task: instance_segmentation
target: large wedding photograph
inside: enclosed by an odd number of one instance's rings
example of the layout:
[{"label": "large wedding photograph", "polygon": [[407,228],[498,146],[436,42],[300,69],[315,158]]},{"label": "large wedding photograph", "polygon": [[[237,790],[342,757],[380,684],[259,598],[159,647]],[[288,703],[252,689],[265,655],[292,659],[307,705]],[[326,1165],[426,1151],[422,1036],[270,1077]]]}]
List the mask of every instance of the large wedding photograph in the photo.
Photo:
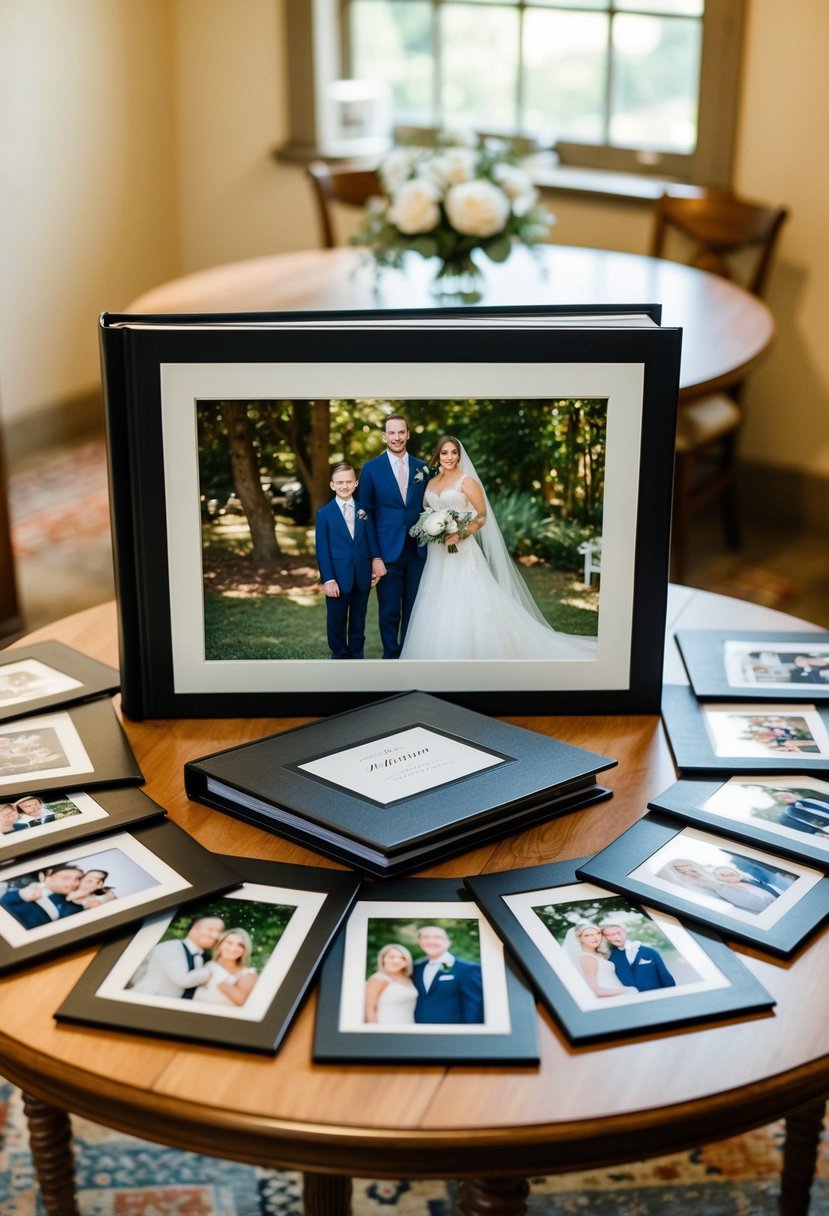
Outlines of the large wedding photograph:
[{"label": "large wedding photograph", "polygon": [[586,554],[600,567],[607,410],[607,399],[367,399],[204,401],[197,402],[206,656],[208,660],[380,659],[457,660],[596,659],[600,573],[584,578]]}]

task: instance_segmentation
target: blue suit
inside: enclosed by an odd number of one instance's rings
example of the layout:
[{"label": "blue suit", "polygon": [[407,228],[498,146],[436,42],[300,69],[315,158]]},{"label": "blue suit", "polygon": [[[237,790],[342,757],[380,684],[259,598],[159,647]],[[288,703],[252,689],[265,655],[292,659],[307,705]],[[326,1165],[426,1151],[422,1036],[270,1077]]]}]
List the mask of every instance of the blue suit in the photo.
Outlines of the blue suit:
[{"label": "blue suit", "polygon": [[377,555],[377,545],[372,522],[366,511],[355,502],[355,534],[352,539],[339,501],[336,497],[316,513],[316,555],[322,583],[335,579],[340,589],[340,597],[326,597],[328,643],[333,659],[360,659],[364,658],[365,618],[371,583],[373,557]]},{"label": "blue suit", "polygon": [[480,965],[455,958],[451,966],[446,965],[435,975],[427,993],[424,982],[425,959],[418,961],[414,966],[412,979],[419,993],[415,1008],[415,1022],[425,1024],[465,1024],[480,1023],[484,1022],[483,1007],[482,978]]},{"label": "blue suit", "polygon": [[[37,902],[23,900],[18,889],[9,887],[0,899],[0,905],[25,928],[29,929],[53,923],[48,914]],[[82,905],[67,901],[66,897],[58,893],[51,893],[50,898],[57,910],[59,919],[83,911]]]},{"label": "blue suit", "polygon": [[829,803],[813,798],[804,797],[791,804],[784,804],[778,819],[779,824],[795,830],[816,834],[824,834],[829,828]]},{"label": "blue suit", "polygon": [[399,656],[425,561],[425,546],[419,546],[408,533],[423,509],[423,496],[429,477],[429,469],[426,463],[407,454],[408,468],[407,494],[404,502],[388,453],[384,452],[366,463],[361,470],[359,502],[368,512],[374,524],[379,554],[388,572],[377,584],[380,629],[384,659],[393,659]]},{"label": "blue suit", "polygon": [[641,943],[632,963],[628,958],[624,949],[610,946],[610,958],[621,984],[634,987],[641,991],[647,991],[676,986],[676,981],[667,968],[661,956],[657,950]]}]

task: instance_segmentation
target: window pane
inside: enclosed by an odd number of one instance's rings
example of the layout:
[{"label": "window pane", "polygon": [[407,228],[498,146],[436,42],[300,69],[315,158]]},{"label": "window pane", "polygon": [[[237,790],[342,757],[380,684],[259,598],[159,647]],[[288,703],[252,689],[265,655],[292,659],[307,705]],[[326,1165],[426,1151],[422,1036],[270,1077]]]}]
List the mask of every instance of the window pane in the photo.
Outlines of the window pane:
[{"label": "window pane", "polygon": [[517,9],[500,6],[485,7],[446,3],[441,13],[442,63],[442,124],[450,128],[459,126],[494,132],[515,132],[516,118],[519,19]]},{"label": "window pane", "polygon": [[436,118],[433,109],[433,75],[432,6],[429,0],[354,0],[350,7],[352,56],[351,75],[359,79],[382,79],[388,81],[392,89],[392,105],[395,121],[412,125],[434,125]]},{"label": "window pane", "polygon": [[616,0],[616,10],[622,10],[652,13],[667,15],[702,16],[704,7],[704,0]]},{"label": "window pane", "polygon": [[697,21],[625,14],[617,16],[613,23],[613,91],[610,142],[617,146],[689,153],[696,147],[697,103],[700,65],[701,29]]},{"label": "window pane", "polygon": [[559,139],[590,143],[605,142],[604,123],[608,34],[608,18],[606,14],[527,10],[525,17],[523,40],[526,78],[522,128],[524,133],[548,140]]}]

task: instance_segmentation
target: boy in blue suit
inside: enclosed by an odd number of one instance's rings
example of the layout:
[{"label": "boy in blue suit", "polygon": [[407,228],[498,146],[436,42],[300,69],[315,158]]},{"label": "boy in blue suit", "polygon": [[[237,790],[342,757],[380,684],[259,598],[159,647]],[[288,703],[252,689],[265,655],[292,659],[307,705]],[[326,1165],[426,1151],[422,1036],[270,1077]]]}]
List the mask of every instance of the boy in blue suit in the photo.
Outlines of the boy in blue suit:
[{"label": "boy in blue suit", "polygon": [[669,971],[659,952],[654,948],[629,939],[624,928],[618,924],[608,922],[601,926],[601,932],[610,947],[610,958],[619,979],[623,985],[636,988],[641,992],[676,986],[676,981]]},{"label": "boy in blue suit", "polygon": [[353,466],[343,461],[333,469],[330,485],[336,496],[316,513],[316,556],[326,600],[328,645],[333,659],[360,659],[364,658],[365,620],[370,589],[377,581],[371,562],[378,552],[372,521],[365,510],[356,503],[354,495],[358,482]]},{"label": "boy in blue suit", "polygon": [[410,455],[407,450],[410,429],[402,415],[392,414],[385,421],[383,432],[387,450],[366,463],[362,470],[361,504],[368,512],[374,524],[378,545],[374,569],[378,579],[377,588],[379,623],[384,659],[398,659],[424,566],[426,551],[408,533],[423,511],[424,492],[430,476],[427,463]]}]

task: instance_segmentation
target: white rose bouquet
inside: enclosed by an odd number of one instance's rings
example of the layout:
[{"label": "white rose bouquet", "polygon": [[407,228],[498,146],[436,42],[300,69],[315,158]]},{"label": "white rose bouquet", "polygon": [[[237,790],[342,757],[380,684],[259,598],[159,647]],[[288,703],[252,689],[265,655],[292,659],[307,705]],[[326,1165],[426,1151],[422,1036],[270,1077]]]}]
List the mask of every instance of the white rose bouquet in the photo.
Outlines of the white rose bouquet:
[{"label": "white rose bouquet", "polygon": [[[474,517],[474,513],[466,513],[450,508],[426,508],[421,514],[416,522],[409,530],[409,534],[417,540],[419,544],[434,543],[445,544],[447,536],[460,531],[463,525]],[[457,553],[457,544],[448,544],[448,552]]]},{"label": "white rose bouquet", "polygon": [[545,238],[555,218],[539,202],[538,190],[508,143],[490,138],[476,147],[461,139],[443,136],[434,148],[398,147],[387,154],[377,171],[387,196],[368,201],[363,223],[353,242],[370,248],[377,265],[399,268],[407,251],[441,259],[447,271],[479,273],[471,254],[480,248],[492,261],[503,262],[509,255],[514,241],[532,246]]}]

